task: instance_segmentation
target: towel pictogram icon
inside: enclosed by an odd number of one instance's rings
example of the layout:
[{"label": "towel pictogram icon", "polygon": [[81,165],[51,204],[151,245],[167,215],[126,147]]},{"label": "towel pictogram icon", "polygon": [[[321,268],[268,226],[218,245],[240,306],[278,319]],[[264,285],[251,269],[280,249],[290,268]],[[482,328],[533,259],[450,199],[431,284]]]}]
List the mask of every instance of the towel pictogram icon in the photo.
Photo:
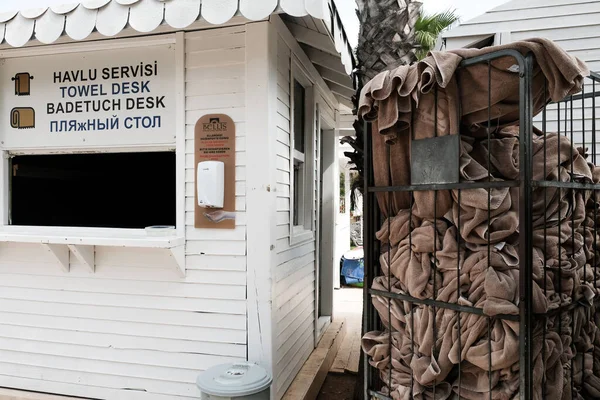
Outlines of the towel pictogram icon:
[{"label": "towel pictogram icon", "polygon": [[11,110],[11,127],[19,129],[27,129],[35,127],[35,109],[28,107],[18,107]]},{"label": "towel pictogram icon", "polygon": [[29,96],[31,91],[31,81],[35,78],[27,72],[19,73],[18,72],[12,80],[15,82],[15,95],[20,96]]}]

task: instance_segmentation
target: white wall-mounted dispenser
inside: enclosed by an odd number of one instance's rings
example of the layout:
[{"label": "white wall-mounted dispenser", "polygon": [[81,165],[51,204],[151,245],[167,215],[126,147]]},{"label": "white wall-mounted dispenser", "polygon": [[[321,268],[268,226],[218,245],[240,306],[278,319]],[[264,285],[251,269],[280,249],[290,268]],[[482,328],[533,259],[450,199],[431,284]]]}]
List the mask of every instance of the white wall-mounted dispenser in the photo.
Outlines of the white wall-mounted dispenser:
[{"label": "white wall-mounted dispenser", "polygon": [[224,204],[224,163],[220,161],[204,161],[199,163],[198,162],[196,179],[197,187],[197,197],[199,206],[207,208],[223,208]]}]

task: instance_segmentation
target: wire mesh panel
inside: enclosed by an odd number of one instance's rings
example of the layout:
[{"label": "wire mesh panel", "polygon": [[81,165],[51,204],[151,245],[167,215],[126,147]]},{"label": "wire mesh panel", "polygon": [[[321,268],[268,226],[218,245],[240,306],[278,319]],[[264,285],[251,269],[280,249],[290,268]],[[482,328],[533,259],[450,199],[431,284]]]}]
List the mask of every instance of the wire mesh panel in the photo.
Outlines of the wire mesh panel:
[{"label": "wire mesh panel", "polygon": [[[407,142],[377,140],[370,124],[365,125],[365,161],[364,236],[366,281],[363,348],[365,352],[365,398],[394,399],[600,399],[600,318],[595,311],[600,273],[598,255],[600,168],[596,168],[596,100],[600,87],[600,76],[593,74],[587,78],[582,92],[546,106],[550,91],[555,91],[538,71],[534,56],[507,49],[462,61],[460,67],[488,78],[480,109],[474,109],[479,122],[469,124],[460,105],[454,109],[448,99],[449,88],[432,87],[428,99],[421,98],[418,107],[432,110],[429,125],[416,123],[426,117],[413,109]],[[506,69],[497,64],[511,58],[510,72],[519,74],[514,87],[501,84]],[[514,90],[514,101],[496,102],[500,90],[508,98]],[[393,185],[400,174],[409,175],[404,185]],[[457,91],[465,90],[467,82],[456,82]],[[429,132],[418,129],[430,126]]]},{"label": "wire mesh panel", "polygon": [[[598,354],[596,347],[600,345],[596,312],[598,293],[597,275],[598,205],[597,193],[600,170],[596,166],[596,97],[600,95],[595,89],[600,77],[593,72],[578,95],[570,96],[544,109],[536,126],[547,134],[534,138],[534,150],[539,149],[541,166],[534,162],[534,187],[533,209],[541,208],[545,213],[534,212],[533,241],[534,251],[538,251],[538,282],[540,289],[539,297],[545,300],[539,312],[545,315],[536,316],[536,335],[544,345],[540,351],[542,355],[539,370],[545,373],[534,376],[544,398],[558,398],[562,397],[591,399],[600,398]],[[556,389],[561,383],[564,387],[563,394]]]}]

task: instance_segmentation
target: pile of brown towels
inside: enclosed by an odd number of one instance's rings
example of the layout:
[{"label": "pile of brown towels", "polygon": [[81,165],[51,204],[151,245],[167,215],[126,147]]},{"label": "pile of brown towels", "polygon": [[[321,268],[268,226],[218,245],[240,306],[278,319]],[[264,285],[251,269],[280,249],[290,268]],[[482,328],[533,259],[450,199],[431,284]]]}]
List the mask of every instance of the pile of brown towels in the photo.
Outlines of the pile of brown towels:
[{"label": "pile of brown towels", "polygon": [[[519,395],[519,319],[502,317],[519,315],[519,211],[519,188],[510,186],[488,189],[379,193],[377,199],[382,214],[386,218],[376,237],[381,243],[380,267],[383,275],[372,280],[370,288],[482,309],[482,315],[372,295],[372,301],[385,330],[369,332],[363,337],[363,348],[372,366],[379,370],[384,393],[395,399],[517,399]],[[546,39],[534,39],[504,46],[431,54],[422,62],[380,74],[364,87],[358,114],[373,124],[374,173],[376,186],[410,184],[410,135],[415,139],[461,133],[460,180],[475,182],[519,180],[519,66],[513,57],[505,56],[483,64],[458,69],[461,60],[505,48],[534,54],[532,93],[535,114],[549,102],[579,92],[588,73],[586,66]],[[534,370],[534,399],[600,399],[600,315],[596,315],[594,301],[599,295],[600,274],[599,243],[596,228],[600,229],[600,193],[566,188],[536,187],[530,204],[533,215],[533,310],[535,315],[533,350]],[[575,148],[567,136],[535,130],[532,141],[533,181],[600,183],[600,169],[591,164],[583,148]]]}]

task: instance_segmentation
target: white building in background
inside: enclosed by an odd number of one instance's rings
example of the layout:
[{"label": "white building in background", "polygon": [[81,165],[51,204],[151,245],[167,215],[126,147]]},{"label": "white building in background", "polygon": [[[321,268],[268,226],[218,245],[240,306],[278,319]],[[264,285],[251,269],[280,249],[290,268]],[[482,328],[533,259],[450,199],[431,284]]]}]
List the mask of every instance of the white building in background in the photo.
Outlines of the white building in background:
[{"label": "white building in background", "polygon": [[463,22],[458,26],[441,34],[448,50],[463,47],[479,47],[483,44],[504,44],[534,37],[542,37],[553,40],[560,46],[575,56],[587,62],[592,71],[600,71],[600,4],[596,1],[568,0],[513,0],[499,6],[473,19]]},{"label": "white building in background", "polygon": [[[465,47],[480,47],[505,44],[530,38],[540,37],[552,40],[565,50],[587,63],[591,72],[597,76],[595,85],[591,79],[586,80],[584,89],[588,96],[584,105],[579,101],[573,101],[573,108],[577,116],[584,116],[584,122],[576,118],[573,130],[575,142],[579,145],[585,144],[591,154],[592,144],[591,132],[593,125],[593,116],[600,116],[600,99],[596,96],[596,107],[594,115],[594,100],[590,97],[591,91],[600,92],[600,52],[600,2],[579,0],[511,0],[481,15],[443,33],[442,37],[447,50]],[[547,131],[557,131],[559,119],[556,104],[548,107]],[[596,155],[600,150],[600,143],[596,143]],[[586,109],[582,115],[582,106]],[[563,113],[566,107],[562,107]]]},{"label": "white building in background", "polygon": [[[20,9],[21,2],[14,1],[14,11],[0,14],[1,139],[0,192],[0,387],[97,399],[171,400],[200,398],[195,382],[199,372],[219,363],[247,360],[261,364],[274,376],[272,399],[280,399],[331,321],[333,284],[335,229],[339,206],[338,143],[341,111],[347,113],[352,86],[353,57],[333,2],[325,0],[88,0],[65,4],[49,0],[44,8]],[[212,213],[209,220],[232,225],[230,229],[197,228],[199,222],[211,225],[198,210],[195,185],[198,153],[226,156],[225,185],[233,187],[234,207],[227,213]],[[229,116],[236,130],[227,147],[220,147],[218,133]],[[198,142],[197,130],[217,132],[203,137],[210,145]],[[145,226],[174,226],[145,232]],[[204,115],[214,116],[197,125]]]}]

